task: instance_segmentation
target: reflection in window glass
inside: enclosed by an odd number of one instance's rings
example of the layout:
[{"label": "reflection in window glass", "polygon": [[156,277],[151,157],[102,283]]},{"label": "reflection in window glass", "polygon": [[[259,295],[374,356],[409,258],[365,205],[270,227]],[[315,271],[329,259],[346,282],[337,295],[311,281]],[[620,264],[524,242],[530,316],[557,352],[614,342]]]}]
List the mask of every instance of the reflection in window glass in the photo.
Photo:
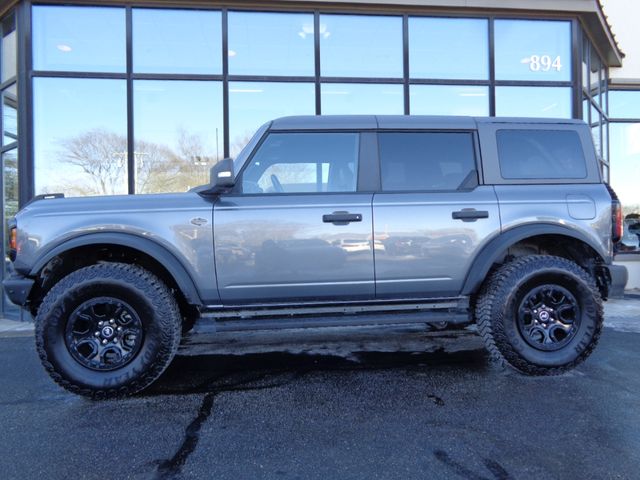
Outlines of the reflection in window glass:
[{"label": "reflection in window glass", "polygon": [[173,192],[185,191],[195,186],[208,183],[210,168],[222,157],[224,132],[223,127],[222,83],[212,81],[173,81],[139,80],[134,82],[134,120],[136,193]]},{"label": "reflection in window glass", "polygon": [[379,137],[382,189],[386,191],[424,191],[457,190],[475,169],[475,159],[473,141],[471,133],[380,133]]},{"label": "reflection in window glass", "polygon": [[133,71],[139,73],[165,73],[222,74],[222,38],[221,13],[216,11],[141,9],[133,9],[132,15],[133,29]]},{"label": "reflection in window glass", "polygon": [[572,92],[570,87],[496,87],[496,116],[514,116],[560,118],[572,118],[571,112],[572,108],[571,96]]},{"label": "reflection in window glass", "polygon": [[17,68],[17,51],[16,40],[15,15],[11,14],[2,21],[2,44],[1,53],[2,57],[1,66],[1,81],[4,82],[11,78],[16,76]]},{"label": "reflection in window glass", "polygon": [[35,194],[62,192],[70,196],[105,194],[127,194],[127,123],[126,80],[96,79],[34,78],[33,82],[34,94],[34,142]]},{"label": "reflection in window glass", "polygon": [[126,67],[125,44],[126,40],[125,25],[125,8],[84,7],[54,6],[34,6],[32,10],[33,20],[33,66],[37,70],[107,72],[124,72]]},{"label": "reflection in window glass", "polygon": [[231,82],[229,86],[229,105],[230,153],[233,158],[243,148],[262,124],[277,117],[293,115],[313,115],[315,111],[315,85],[311,83]]},{"label": "reflection in window glass", "polygon": [[[12,149],[2,154],[3,178],[4,183],[3,188],[4,195],[3,200],[4,211],[2,245],[2,250],[4,253],[4,258],[2,275],[3,279],[8,273],[7,268],[10,264],[7,254],[8,224],[13,218],[18,210],[19,193],[18,174],[18,153],[17,149]],[[18,311],[9,300],[4,291],[0,303],[2,303],[3,315],[9,313],[4,309],[9,306],[13,307],[15,313]]]},{"label": "reflection in window glass", "polygon": [[571,81],[571,24],[567,21],[511,20],[495,20],[495,60],[496,80],[518,80]]},{"label": "reflection in window glass", "polygon": [[610,90],[608,94],[609,96],[609,114],[610,118],[640,118],[640,91],[630,91]]},{"label": "reflection in window glass", "polygon": [[271,133],[263,143],[243,173],[241,182],[244,193],[308,193],[331,192],[355,192],[357,181],[358,133]]},{"label": "reflection in window glass", "polygon": [[489,116],[488,87],[480,86],[438,85],[412,85],[410,89],[411,107],[411,115],[455,115],[478,116]]},{"label": "reflection in window glass", "polygon": [[610,123],[610,145],[611,165],[610,178],[611,184],[619,197],[623,206],[624,224],[623,238],[618,247],[618,251],[640,253],[640,192],[637,184],[640,177],[640,123]]},{"label": "reflection in window glass", "polygon": [[322,15],[320,19],[321,65],[321,75],[337,77],[362,77],[399,78],[403,76],[402,17],[350,15]]},{"label": "reflection in window glass", "polygon": [[321,90],[322,114],[396,114],[400,115],[404,114],[403,86],[396,84],[339,84],[322,84]]},{"label": "reflection in window glass", "polygon": [[2,125],[4,130],[2,144],[7,145],[18,140],[17,121],[17,112],[18,106],[17,87],[15,83],[2,92]]},{"label": "reflection in window glass", "polygon": [[314,41],[313,24],[313,14],[241,12],[230,12],[228,16],[229,32],[229,74],[310,76],[314,76]]},{"label": "reflection in window glass", "polygon": [[516,130],[498,130],[496,135],[501,174],[504,179],[542,179],[546,178],[559,179],[576,179],[585,178],[587,174],[584,154],[579,136],[575,131]]},{"label": "reflection in window glass", "polygon": [[483,80],[488,79],[489,65],[488,40],[488,21],[484,19],[467,19],[412,17],[409,21],[410,78],[467,79],[474,79]]}]

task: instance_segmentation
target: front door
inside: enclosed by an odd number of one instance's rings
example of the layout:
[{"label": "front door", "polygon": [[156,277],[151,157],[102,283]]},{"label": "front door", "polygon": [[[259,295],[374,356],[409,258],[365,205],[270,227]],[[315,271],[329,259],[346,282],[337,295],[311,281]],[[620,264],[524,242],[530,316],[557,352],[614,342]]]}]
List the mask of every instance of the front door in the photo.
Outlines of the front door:
[{"label": "front door", "polygon": [[374,284],[372,234],[372,194],[357,192],[357,178],[360,134],[354,132],[271,132],[237,179],[237,192],[220,197],[214,208],[214,230],[215,258],[219,289],[223,304],[261,303],[365,299],[375,297]]}]

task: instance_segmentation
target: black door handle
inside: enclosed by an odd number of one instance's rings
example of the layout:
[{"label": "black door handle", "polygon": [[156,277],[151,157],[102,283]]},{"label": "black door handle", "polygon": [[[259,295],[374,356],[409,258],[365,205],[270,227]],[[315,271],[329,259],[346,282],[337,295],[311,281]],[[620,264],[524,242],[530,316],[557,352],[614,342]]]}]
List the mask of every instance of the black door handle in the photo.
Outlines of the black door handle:
[{"label": "black door handle", "polygon": [[332,223],[335,225],[346,225],[352,222],[362,222],[362,214],[352,214],[348,212],[337,211],[330,214],[325,214],[322,218],[324,223]]},{"label": "black door handle", "polygon": [[461,220],[464,222],[472,222],[482,218],[488,218],[489,216],[488,211],[484,211],[478,210],[471,208],[467,209],[463,209],[460,211],[456,211],[452,212],[452,218]]}]

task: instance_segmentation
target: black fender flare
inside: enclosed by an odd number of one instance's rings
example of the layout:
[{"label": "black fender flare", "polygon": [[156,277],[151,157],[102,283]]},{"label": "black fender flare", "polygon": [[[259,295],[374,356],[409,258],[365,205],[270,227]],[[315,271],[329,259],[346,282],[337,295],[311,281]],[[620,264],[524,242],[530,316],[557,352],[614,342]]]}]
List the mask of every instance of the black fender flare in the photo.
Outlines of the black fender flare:
[{"label": "black fender flare", "polygon": [[570,228],[555,224],[534,224],[515,227],[502,233],[493,239],[486,245],[482,249],[473,262],[463,286],[462,295],[469,295],[475,293],[483,282],[489,272],[490,268],[506,251],[509,247],[522,240],[532,237],[542,235],[560,235],[572,238],[580,241],[586,244],[594,250],[604,260],[602,249],[591,239],[582,233]]},{"label": "black fender flare", "polygon": [[166,269],[173,278],[189,304],[201,306],[203,304],[193,279],[182,262],[171,252],[165,247],[150,239],[141,237],[133,234],[110,232],[95,233],[85,234],[65,240],[51,248],[38,258],[28,275],[34,277],[50,261],[55,257],[69,250],[80,247],[102,244],[109,244],[127,247],[137,250],[151,257]]}]

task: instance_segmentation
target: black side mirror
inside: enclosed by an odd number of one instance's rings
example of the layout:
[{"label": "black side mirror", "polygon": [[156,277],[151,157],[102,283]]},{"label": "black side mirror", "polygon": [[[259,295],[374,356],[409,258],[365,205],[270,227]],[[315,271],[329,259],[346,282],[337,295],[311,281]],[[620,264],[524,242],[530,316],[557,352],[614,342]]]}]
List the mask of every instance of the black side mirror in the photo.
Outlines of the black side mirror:
[{"label": "black side mirror", "polygon": [[235,184],[235,179],[233,161],[231,158],[225,158],[212,167],[210,171],[210,186],[215,190],[233,187]]}]

